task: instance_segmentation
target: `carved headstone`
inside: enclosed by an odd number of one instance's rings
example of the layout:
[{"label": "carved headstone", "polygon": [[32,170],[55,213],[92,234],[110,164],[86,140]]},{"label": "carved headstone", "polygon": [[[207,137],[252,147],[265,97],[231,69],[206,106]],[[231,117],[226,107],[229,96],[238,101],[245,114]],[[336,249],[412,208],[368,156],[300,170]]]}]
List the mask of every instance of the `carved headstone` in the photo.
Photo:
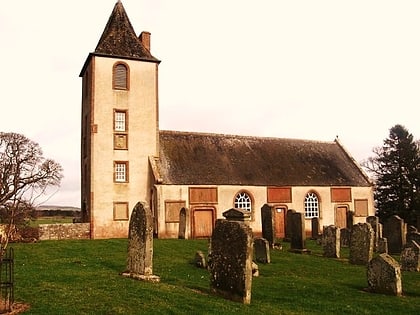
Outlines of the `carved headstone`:
[{"label": "carved headstone", "polygon": [[[210,286],[212,291],[228,299],[241,302],[245,304],[250,304],[251,300],[252,272],[253,242],[253,237],[251,228],[245,223],[243,218],[244,212],[237,209],[230,209],[222,214],[229,220],[219,219],[217,221],[211,239],[211,256],[209,265],[211,274]],[[239,221],[233,221],[236,217]],[[235,214],[236,210],[240,212]]]},{"label": "carved headstone", "polygon": [[268,241],[270,248],[273,248],[273,246],[275,239],[275,212],[274,214],[275,209],[272,207],[266,204],[265,203],[261,210],[262,234],[262,237]]},{"label": "carved headstone", "polygon": [[289,228],[291,236],[290,243],[291,241],[290,250],[291,252],[300,253],[311,253],[306,247],[306,236],[305,229],[304,214],[299,212],[295,212],[291,214],[291,220]]},{"label": "carved headstone", "polygon": [[383,237],[387,238],[388,244],[388,249],[391,254],[400,254],[404,245],[406,244],[405,225],[404,220],[398,216],[394,215],[387,219],[383,226]]},{"label": "carved headstone", "polygon": [[334,258],[340,258],[340,228],[337,227],[333,225],[331,225],[323,228],[323,238],[322,242],[323,246],[323,254],[325,257]]},{"label": "carved headstone", "polygon": [[179,226],[178,239],[185,239],[187,223],[187,211],[185,207],[181,208],[179,215]]},{"label": "carved headstone", "polygon": [[349,262],[352,264],[363,265],[367,265],[373,256],[373,249],[374,233],[372,228],[370,224],[366,223],[359,223],[354,225],[351,231],[350,244],[350,249]]},{"label": "carved headstone", "polygon": [[254,240],[254,244],[255,260],[258,262],[266,264],[271,262],[270,255],[270,248],[269,243],[266,239],[262,238],[255,238]]},{"label": "carved headstone", "polygon": [[402,295],[401,269],[397,261],[389,255],[384,253],[379,255],[371,260],[368,265],[367,274],[367,280],[370,291],[376,293],[380,293],[398,296]]},{"label": "carved headstone", "polygon": [[153,282],[160,282],[160,277],[153,275],[153,226],[151,210],[144,202],[138,202],[134,208],[131,215],[129,225],[127,265],[127,270],[121,274],[127,277]]},{"label": "carved headstone", "polygon": [[400,262],[401,260],[401,269],[404,271],[414,271],[419,272],[420,270],[420,248],[419,244],[415,241],[412,240],[406,244],[403,249],[401,253]]}]

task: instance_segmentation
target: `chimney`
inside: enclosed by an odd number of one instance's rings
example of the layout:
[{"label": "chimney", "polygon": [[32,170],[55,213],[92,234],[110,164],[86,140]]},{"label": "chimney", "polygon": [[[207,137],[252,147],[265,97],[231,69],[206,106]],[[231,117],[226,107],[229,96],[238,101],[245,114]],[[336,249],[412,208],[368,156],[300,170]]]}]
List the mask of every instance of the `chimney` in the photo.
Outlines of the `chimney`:
[{"label": "chimney", "polygon": [[150,53],[150,41],[151,33],[149,32],[143,31],[140,35],[139,37],[142,44]]}]

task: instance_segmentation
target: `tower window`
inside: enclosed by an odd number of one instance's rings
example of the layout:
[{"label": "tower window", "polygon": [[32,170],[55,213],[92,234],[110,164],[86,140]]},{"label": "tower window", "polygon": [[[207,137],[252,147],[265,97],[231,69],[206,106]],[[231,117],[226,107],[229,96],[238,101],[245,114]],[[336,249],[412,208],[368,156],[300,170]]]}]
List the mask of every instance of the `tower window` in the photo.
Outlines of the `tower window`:
[{"label": "tower window", "polygon": [[117,182],[128,182],[128,162],[122,162],[118,161],[120,162],[114,162],[114,181]]},{"label": "tower window", "polygon": [[127,128],[126,121],[127,115],[126,111],[120,111],[116,110],[115,112],[114,110],[114,130],[117,131],[121,132],[125,132]]},{"label": "tower window", "polygon": [[128,72],[129,74],[128,66],[122,63],[118,63],[114,65],[113,72],[113,89],[122,90],[127,90],[129,89],[128,84]]},{"label": "tower window", "polygon": [[234,207],[240,209],[248,211],[251,211],[252,209],[252,201],[250,196],[245,192],[240,192],[235,196]]}]

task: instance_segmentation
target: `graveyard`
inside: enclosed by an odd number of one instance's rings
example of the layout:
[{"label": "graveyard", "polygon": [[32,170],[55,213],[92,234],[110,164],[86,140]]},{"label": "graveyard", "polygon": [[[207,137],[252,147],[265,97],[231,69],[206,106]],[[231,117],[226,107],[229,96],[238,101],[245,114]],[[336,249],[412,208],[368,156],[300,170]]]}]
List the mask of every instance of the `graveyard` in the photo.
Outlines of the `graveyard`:
[{"label": "graveyard", "polygon": [[[15,301],[30,304],[30,309],[24,314],[297,314],[417,314],[420,307],[420,276],[418,272],[402,271],[403,295],[397,296],[367,292],[366,265],[349,264],[349,247],[341,248],[340,258],[325,257],[323,247],[314,240],[306,239],[306,247],[311,254],[301,254],[290,251],[290,243],[282,241],[282,249],[271,249],[269,264],[258,263],[259,276],[252,279],[252,296],[250,305],[224,299],[210,290],[210,275],[209,270],[197,267],[193,262],[197,250],[208,254],[208,240],[155,239],[153,243],[153,273],[161,278],[159,283],[140,281],[121,276],[127,266],[127,239],[111,239],[107,240],[75,240],[45,241],[27,244],[13,244],[15,255]],[[392,255],[397,260],[401,259],[399,255]]]}]

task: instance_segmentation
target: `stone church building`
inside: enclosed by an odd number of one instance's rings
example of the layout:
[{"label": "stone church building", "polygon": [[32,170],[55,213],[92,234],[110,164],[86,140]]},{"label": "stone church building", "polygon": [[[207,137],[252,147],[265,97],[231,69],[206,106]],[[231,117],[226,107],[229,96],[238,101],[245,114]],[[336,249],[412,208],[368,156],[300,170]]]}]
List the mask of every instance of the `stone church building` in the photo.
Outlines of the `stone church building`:
[{"label": "stone church building", "polygon": [[261,207],[267,204],[273,207],[276,219],[276,232],[278,237],[284,237],[285,211],[292,209],[305,213],[306,229],[310,230],[312,217],[319,217],[321,226],[335,224],[341,227],[346,227],[349,214],[353,217],[354,223],[365,222],[366,217],[374,214],[373,189],[372,183],[360,167],[337,139],[330,142],[276,138],[170,131],[159,130],[158,72],[160,61],[151,52],[150,33],[144,32],[137,36],[130,22],[122,3],[117,1],[94,52],[89,54],[80,73],[82,78],[81,183],[82,198],[81,202],[83,221],[91,223],[91,237],[96,239],[127,237],[129,220],[132,209],[138,201],[145,201],[151,208],[154,219],[154,235],[160,238],[178,238],[180,210],[184,208],[187,214],[186,238],[202,238],[210,236],[216,219],[221,218],[224,211],[231,208],[241,208],[251,213],[250,225],[256,235],[261,233]]}]

